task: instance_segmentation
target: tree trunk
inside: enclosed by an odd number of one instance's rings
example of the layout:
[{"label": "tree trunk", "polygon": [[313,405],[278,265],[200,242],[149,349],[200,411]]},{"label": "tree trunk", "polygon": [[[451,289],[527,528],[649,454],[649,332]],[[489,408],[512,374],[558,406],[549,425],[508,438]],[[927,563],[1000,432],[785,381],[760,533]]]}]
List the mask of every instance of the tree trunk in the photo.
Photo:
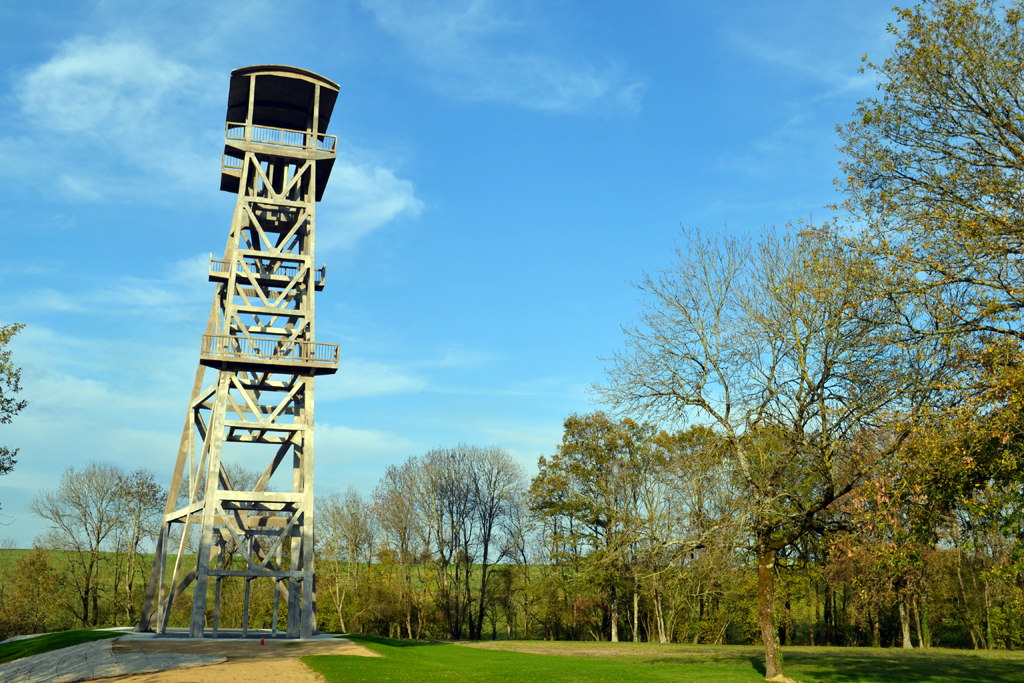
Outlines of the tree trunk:
[{"label": "tree trunk", "polygon": [[984,583],[985,613],[986,641],[986,649],[993,650],[995,646],[991,620],[991,605],[989,581],[986,579]]},{"label": "tree trunk", "polygon": [[872,629],[872,647],[879,648],[880,646],[880,622],[879,607],[877,603],[872,606],[872,614],[873,618]]},{"label": "tree trunk", "polygon": [[659,640],[660,643],[666,643],[665,625],[660,590],[655,589],[655,608]]},{"label": "tree trunk", "polygon": [[[486,595],[489,561],[489,547],[490,533],[488,532],[485,537],[482,550],[481,567],[481,575],[479,593],[479,602],[478,619],[475,637],[478,640],[482,639],[482,632],[486,603]],[[468,580],[467,582],[467,591],[468,589]],[[496,628],[493,623],[492,627]]]},{"label": "tree trunk", "polygon": [[[406,618],[406,626],[409,639],[413,639],[412,622],[413,596],[411,578],[411,567],[409,563],[404,564],[405,573],[407,609]],[[403,543],[401,558],[407,558],[408,554]]]},{"label": "tree trunk", "polygon": [[342,633],[346,633],[347,631],[343,615],[343,604],[347,590],[348,589],[343,589],[341,592],[339,597],[336,597],[337,612],[339,617],[340,626]]},{"label": "tree trunk", "polygon": [[91,612],[91,622],[94,627],[98,625],[98,597],[99,571],[98,558],[94,552],[90,565],[90,570],[89,595],[92,601]]},{"label": "tree trunk", "polygon": [[638,617],[638,613],[639,595],[638,590],[634,586],[633,595],[633,603],[632,628],[633,642],[639,642]]},{"label": "tree trunk", "polygon": [[923,629],[922,628],[922,621],[920,611],[918,607],[918,602],[916,596],[914,596],[911,601],[911,606],[913,613],[915,619],[918,639],[918,648],[923,649],[927,647]]},{"label": "tree trunk", "polygon": [[824,612],[823,616],[824,626],[824,645],[829,646],[834,645],[833,638],[833,630],[832,626],[834,617],[834,607],[833,592],[830,585],[826,582],[824,586]]},{"label": "tree trunk", "polygon": [[612,584],[611,588],[610,623],[611,642],[619,642],[618,635],[618,615],[617,592],[616,587]]},{"label": "tree trunk", "polygon": [[782,644],[786,646],[792,646],[794,637],[793,628],[792,608],[790,592],[788,590],[787,593],[785,603],[786,614],[787,618],[784,629],[784,639]]},{"label": "tree trunk", "polygon": [[919,602],[919,607],[921,614],[921,620],[923,640],[925,648],[931,648],[931,639],[929,613],[928,604],[926,595],[922,593]]},{"label": "tree trunk", "polygon": [[[818,585],[814,583],[814,631],[812,632],[820,644],[821,641],[821,597],[818,593]],[[811,645],[815,644],[813,636],[811,639]]]},{"label": "tree trunk", "polygon": [[911,641],[910,622],[910,617],[905,598],[901,597],[899,601],[899,611],[902,628],[902,649],[913,649],[913,645]]},{"label": "tree trunk", "polygon": [[817,594],[816,587],[813,582],[809,582],[808,587],[808,615],[809,637],[810,645],[815,647],[815,631],[817,624]]},{"label": "tree trunk", "polygon": [[783,673],[781,658],[778,651],[777,635],[774,616],[774,601],[775,595],[774,574],[776,551],[763,549],[759,552],[758,561],[758,612],[761,635],[765,649],[766,679],[773,678]]}]

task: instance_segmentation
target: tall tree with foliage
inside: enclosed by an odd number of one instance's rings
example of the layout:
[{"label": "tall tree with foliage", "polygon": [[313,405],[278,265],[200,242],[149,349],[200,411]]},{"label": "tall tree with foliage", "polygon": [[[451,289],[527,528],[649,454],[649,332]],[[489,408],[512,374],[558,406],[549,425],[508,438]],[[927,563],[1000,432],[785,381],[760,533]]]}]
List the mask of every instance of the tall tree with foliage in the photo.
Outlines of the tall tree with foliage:
[{"label": "tall tree with foliage", "polygon": [[[1024,453],[1019,452],[1022,416],[1024,316],[1024,31],[1021,2],[1004,3],[993,0],[932,0],[898,12],[898,21],[888,27],[896,40],[891,55],[880,64],[865,60],[864,69],[878,73],[879,96],[862,101],[852,122],[839,128],[844,154],[842,188],[849,196],[843,206],[866,227],[855,245],[879,266],[875,295],[891,305],[904,344],[926,345],[960,371],[955,383],[943,385],[947,393],[942,420],[961,419],[961,428],[975,432],[978,448],[968,456],[981,482],[991,477],[1019,479],[1024,471]],[[991,449],[990,437],[1001,437],[1005,449]]]},{"label": "tall tree with foliage", "polygon": [[[13,365],[11,358],[11,350],[7,348],[10,341],[25,325],[16,323],[5,325],[0,325],[0,424],[10,424],[13,418],[28,405],[26,401],[17,399],[15,395],[20,392],[21,388],[20,384],[21,370]],[[15,457],[20,449],[0,445],[0,475],[9,473],[17,462]]]},{"label": "tall tree with foliage", "polygon": [[897,40],[890,56],[879,65],[866,60],[864,68],[878,73],[880,97],[862,100],[852,123],[838,128],[845,152],[843,188],[849,197],[845,207],[868,226],[863,245],[884,267],[886,293],[899,306],[907,333],[961,340],[965,336],[1024,341],[1021,319],[1024,308],[1024,170],[1024,40],[1021,3],[990,0],[932,0],[898,12],[898,22],[888,27]]},{"label": "tall tree with foliage", "polygon": [[686,244],[677,248],[674,267],[639,281],[643,309],[636,324],[624,328],[627,347],[613,356],[606,383],[594,387],[601,397],[616,408],[647,417],[704,422],[720,436],[740,486],[745,506],[740,518],[757,565],[759,626],[766,653],[766,678],[782,675],[774,616],[776,562],[780,552],[808,533],[821,532],[838,519],[830,513],[841,499],[857,487],[874,462],[896,449],[900,435],[890,430],[905,402],[904,386],[914,378],[868,308],[873,304],[864,297],[864,284],[875,276],[868,263],[847,253],[827,229],[806,228],[791,234],[766,231],[754,249],[748,242],[710,239],[694,231],[685,234]]},{"label": "tall tree with foliage", "polygon": [[541,456],[538,464],[539,472],[530,486],[530,506],[543,522],[554,528],[554,544],[557,549],[552,555],[553,561],[578,560],[582,555],[588,558],[586,569],[607,597],[610,641],[618,643],[619,609],[618,584],[627,560],[627,554],[637,531],[631,497],[631,483],[634,461],[641,457],[639,451],[648,449],[655,430],[653,426],[638,423],[628,418],[618,422],[601,412],[588,415],[572,415],[565,420],[562,443],[550,459]]},{"label": "tall tree with foliage", "polygon": [[[889,30],[896,40],[890,56],[879,64],[865,59],[864,69],[877,73],[879,95],[861,102],[852,122],[839,128],[844,154],[842,188],[848,195],[843,207],[865,227],[854,245],[879,267],[875,296],[890,305],[901,342],[909,348],[929,347],[926,354],[958,371],[943,379],[941,399],[919,421],[914,467],[926,485],[933,513],[962,512],[982,504],[974,499],[1024,495],[1024,287],[1024,25],[1024,3],[989,0],[931,0],[901,11]],[[988,515],[995,533],[1024,529],[1024,514],[1019,503],[1000,507],[1006,514]],[[1024,547],[1017,543],[1018,564],[1024,566]]]}]

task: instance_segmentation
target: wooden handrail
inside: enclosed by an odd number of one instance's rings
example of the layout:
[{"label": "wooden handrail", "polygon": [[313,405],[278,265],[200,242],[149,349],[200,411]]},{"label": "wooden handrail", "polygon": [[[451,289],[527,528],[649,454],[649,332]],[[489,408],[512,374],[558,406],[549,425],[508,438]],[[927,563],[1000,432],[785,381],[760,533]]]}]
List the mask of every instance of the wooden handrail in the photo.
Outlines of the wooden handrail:
[{"label": "wooden handrail", "polygon": [[[272,270],[260,267],[259,263],[254,260],[247,259],[245,263],[248,267],[258,278],[265,277],[282,277],[290,279],[300,270],[301,266],[290,266],[280,265]],[[211,255],[209,271],[212,274],[228,273],[230,269],[229,262],[215,259]],[[313,269],[315,282],[320,283],[324,280],[326,268],[325,264],[319,269]],[[236,272],[245,273],[240,263],[236,263]]]},{"label": "wooden handrail", "polygon": [[277,338],[252,338],[229,335],[203,335],[201,355],[212,359],[254,362],[297,364],[337,367],[339,355],[339,345]]},{"label": "wooden handrail", "polygon": [[[337,136],[317,133],[315,145],[312,140],[313,136],[312,132],[281,128],[253,125],[251,142],[260,144],[314,150],[334,152],[337,146]],[[229,122],[226,125],[226,139],[230,140],[245,141],[245,124]],[[276,135],[277,140],[271,139]]]}]

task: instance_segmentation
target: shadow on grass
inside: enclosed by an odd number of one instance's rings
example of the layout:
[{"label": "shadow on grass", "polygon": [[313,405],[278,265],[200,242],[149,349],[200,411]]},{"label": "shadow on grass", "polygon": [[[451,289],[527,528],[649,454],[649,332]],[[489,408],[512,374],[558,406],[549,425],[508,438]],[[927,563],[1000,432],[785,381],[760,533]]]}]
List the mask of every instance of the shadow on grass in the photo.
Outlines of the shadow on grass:
[{"label": "shadow on grass", "polygon": [[359,643],[369,643],[387,647],[402,648],[439,646],[448,644],[442,641],[412,640],[401,640],[365,635],[346,635],[341,637]]},{"label": "shadow on grass", "polygon": [[893,654],[882,651],[874,650],[864,654],[850,652],[786,653],[787,673],[799,679],[844,682],[868,680],[893,681],[905,681],[909,683],[921,683],[939,681],[969,681],[989,683],[1024,683],[1024,669],[1019,658],[984,656],[965,653],[946,653],[934,650]]},{"label": "shadow on grass", "polygon": [[753,668],[756,672],[762,676],[766,675],[766,667],[762,658],[756,657],[750,657],[749,660]]}]

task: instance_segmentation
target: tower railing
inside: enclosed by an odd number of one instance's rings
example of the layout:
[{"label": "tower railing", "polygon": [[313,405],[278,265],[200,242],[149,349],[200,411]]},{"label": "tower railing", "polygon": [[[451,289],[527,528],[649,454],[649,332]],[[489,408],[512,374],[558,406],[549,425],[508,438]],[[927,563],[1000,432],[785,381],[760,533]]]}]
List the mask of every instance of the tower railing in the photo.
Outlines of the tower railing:
[{"label": "tower railing", "polygon": [[[245,259],[244,263],[248,270],[258,278],[263,279],[279,278],[290,281],[301,270],[300,266],[279,264],[271,268],[256,259]],[[220,276],[223,280],[230,272],[232,262],[214,259],[211,254],[209,272],[212,277]],[[321,290],[325,277],[326,265],[318,269],[314,269],[314,282]],[[235,263],[236,272],[244,275],[245,271],[241,263]]]},{"label": "tower railing", "polygon": [[[337,143],[337,137],[333,135],[321,134],[313,135],[308,132],[289,129],[252,125],[250,142],[266,145],[331,152],[336,151]],[[245,124],[227,122],[226,127],[226,140],[245,141]],[[315,147],[312,141],[316,138]]]},{"label": "tower railing", "polygon": [[241,337],[232,335],[202,335],[201,357],[212,360],[229,361],[256,362],[274,364],[298,364],[337,369],[339,354],[339,345],[335,344],[294,340],[282,340],[278,338]]}]

